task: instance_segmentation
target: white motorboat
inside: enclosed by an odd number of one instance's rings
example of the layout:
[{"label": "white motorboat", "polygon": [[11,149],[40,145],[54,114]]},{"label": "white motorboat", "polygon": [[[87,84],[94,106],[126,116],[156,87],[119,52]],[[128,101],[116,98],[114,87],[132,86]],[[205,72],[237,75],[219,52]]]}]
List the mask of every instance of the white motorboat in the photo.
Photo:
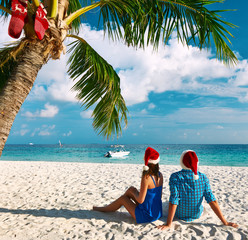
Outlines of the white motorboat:
[{"label": "white motorboat", "polygon": [[128,151],[108,151],[105,155],[105,157],[121,157],[128,156],[130,152]]},{"label": "white motorboat", "polygon": [[[125,150],[123,145],[117,145],[113,146],[110,147],[113,147],[118,148],[114,151],[108,151],[105,155],[105,157],[111,157],[118,158],[128,156],[130,153],[130,151],[125,151]],[[119,148],[121,149],[118,149]]]}]

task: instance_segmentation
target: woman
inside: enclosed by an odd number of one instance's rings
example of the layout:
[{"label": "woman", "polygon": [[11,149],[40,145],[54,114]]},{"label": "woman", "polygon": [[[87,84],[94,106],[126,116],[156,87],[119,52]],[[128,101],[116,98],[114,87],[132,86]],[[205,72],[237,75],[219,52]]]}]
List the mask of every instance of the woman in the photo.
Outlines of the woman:
[{"label": "woman", "polygon": [[145,165],[143,168],[143,172],[141,180],[140,191],[138,191],[135,187],[131,186],[124,194],[116,200],[110,204],[104,207],[93,207],[93,210],[104,212],[114,212],[118,210],[122,206],[124,206],[135,220],[138,223],[146,223],[154,221],[158,219],[162,216],[162,201],[161,199],[162,195],[163,179],[163,175],[159,171],[159,162],[160,158],[158,152],[152,148],[148,147],[145,152],[144,159]]}]

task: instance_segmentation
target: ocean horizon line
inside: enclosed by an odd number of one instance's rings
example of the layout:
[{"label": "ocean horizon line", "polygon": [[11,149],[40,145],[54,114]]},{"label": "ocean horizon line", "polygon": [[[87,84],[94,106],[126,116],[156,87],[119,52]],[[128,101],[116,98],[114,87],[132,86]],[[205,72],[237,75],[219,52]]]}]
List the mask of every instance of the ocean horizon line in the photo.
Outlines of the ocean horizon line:
[{"label": "ocean horizon line", "polygon": [[211,166],[233,166],[248,167],[248,144],[148,144],[124,144],[125,151],[129,152],[128,156],[122,157],[105,157],[109,151],[115,151],[114,144],[60,144],[62,145],[56,144],[6,144],[0,160],[13,161],[36,161],[65,162],[81,162],[104,163],[143,163],[143,159],[145,150],[148,146],[155,148],[160,154],[161,164],[174,165],[178,165],[180,157],[183,151],[190,149],[195,151],[198,157],[200,165]]},{"label": "ocean horizon line", "polygon": [[[65,145],[248,145],[248,143],[70,143],[62,142],[64,146]],[[53,143],[40,143],[31,142],[27,143],[9,143],[5,144],[5,146],[10,145],[31,145],[29,144],[38,145],[59,145],[59,142]]]},{"label": "ocean horizon line", "polygon": [[[119,163],[109,162],[102,163],[96,162],[85,162],[73,161],[69,162],[65,161],[45,161],[41,160],[37,161],[31,161],[13,160],[6,160],[2,159],[4,160],[0,160],[0,162],[15,162],[20,163],[20,162],[39,163],[46,163],[46,162],[50,163],[54,163],[54,164],[58,163],[63,164],[61,163],[69,164],[73,163],[78,164],[76,163],[83,164],[90,164],[97,165],[101,164],[118,165],[137,165],[141,167],[140,169],[142,170],[143,163],[133,163],[117,162]],[[248,166],[238,166],[220,165],[202,165],[202,164],[198,166],[198,172],[201,167],[217,167],[230,168],[228,167],[235,168],[248,168]],[[181,166],[179,162],[177,163],[179,164],[169,164],[161,163],[158,165],[162,166],[166,166],[165,165],[172,167],[176,167],[181,168]]]}]

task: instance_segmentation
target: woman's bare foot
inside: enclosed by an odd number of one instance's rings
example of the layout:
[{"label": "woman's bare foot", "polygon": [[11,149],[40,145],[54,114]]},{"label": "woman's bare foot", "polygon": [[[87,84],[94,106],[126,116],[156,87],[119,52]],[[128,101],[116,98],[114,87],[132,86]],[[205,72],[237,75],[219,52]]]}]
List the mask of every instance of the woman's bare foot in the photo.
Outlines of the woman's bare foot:
[{"label": "woman's bare foot", "polygon": [[103,211],[103,208],[105,207],[99,207],[93,206],[93,210],[96,211]]}]

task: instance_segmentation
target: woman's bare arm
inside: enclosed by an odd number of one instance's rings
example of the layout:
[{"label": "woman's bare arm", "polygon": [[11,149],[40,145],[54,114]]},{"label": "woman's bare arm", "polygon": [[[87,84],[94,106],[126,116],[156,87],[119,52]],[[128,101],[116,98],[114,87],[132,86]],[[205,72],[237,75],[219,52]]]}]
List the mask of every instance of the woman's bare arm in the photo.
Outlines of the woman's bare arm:
[{"label": "woman's bare arm", "polygon": [[141,179],[140,192],[137,191],[136,196],[134,196],[136,200],[139,204],[143,203],[145,199],[148,187],[148,178],[145,176],[144,175]]}]

